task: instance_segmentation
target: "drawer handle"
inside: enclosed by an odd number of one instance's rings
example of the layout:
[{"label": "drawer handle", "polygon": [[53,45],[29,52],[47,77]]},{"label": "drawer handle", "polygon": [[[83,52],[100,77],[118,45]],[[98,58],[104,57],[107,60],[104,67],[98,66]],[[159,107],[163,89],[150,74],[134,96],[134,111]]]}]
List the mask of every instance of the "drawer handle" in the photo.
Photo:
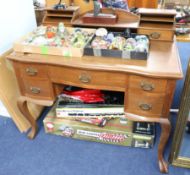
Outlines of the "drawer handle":
[{"label": "drawer handle", "polygon": [[152,109],[152,105],[150,104],[143,103],[139,104],[140,109],[144,111],[150,111]]},{"label": "drawer handle", "polygon": [[28,68],[26,68],[26,73],[31,76],[33,76],[37,75],[38,72],[37,69],[30,67]]},{"label": "drawer handle", "polygon": [[82,73],[79,77],[79,80],[83,83],[90,83],[91,79],[92,78],[88,75],[83,73],[83,75]]},{"label": "drawer handle", "polygon": [[154,32],[150,34],[150,37],[153,39],[159,39],[161,35],[161,34],[157,32]]},{"label": "drawer handle", "polygon": [[31,92],[34,94],[39,94],[41,91],[41,89],[36,87],[30,87]]},{"label": "drawer handle", "polygon": [[141,88],[145,91],[150,91],[154,90],[155,86],[155,85],[151,83],[141,82],[140,87],[141,85]]}]

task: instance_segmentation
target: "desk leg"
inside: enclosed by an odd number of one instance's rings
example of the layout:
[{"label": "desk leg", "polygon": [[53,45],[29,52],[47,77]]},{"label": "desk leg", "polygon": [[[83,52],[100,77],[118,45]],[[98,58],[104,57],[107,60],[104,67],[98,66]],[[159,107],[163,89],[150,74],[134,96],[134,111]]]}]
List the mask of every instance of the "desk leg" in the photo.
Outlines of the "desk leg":
[{"label": "desk leg", "polygon": [[158,158],[160,171],[163,173],[168,173],[168,164],[164,159],[164,150],[170,134],[171,128],[171,124],[169,120],[167,119],[162,119],[162,121],[160,123],[162,131],[161,132],[160,142],[158,148]]},{"label": "desk leg", "polygon": [[28,109],[27,102],[25,98],[21,96],[21,97],[18,98],[17,105],[22,114],[25,116],[31,125],[31,129],[28,134],[28,138],[31,139],[33,139],[35,136],[37,132],[38,128],[37,124],[35,120],[30,113]]}]

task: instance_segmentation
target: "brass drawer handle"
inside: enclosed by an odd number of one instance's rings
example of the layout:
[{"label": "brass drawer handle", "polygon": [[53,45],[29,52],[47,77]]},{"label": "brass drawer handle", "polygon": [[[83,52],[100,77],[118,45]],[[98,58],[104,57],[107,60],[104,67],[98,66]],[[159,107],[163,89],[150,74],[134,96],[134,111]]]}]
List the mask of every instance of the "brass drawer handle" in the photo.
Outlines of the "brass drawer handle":
[{"label": "brass drawer handle", "polygon": [[88,74],[84,73],[83,73],[79,76],[79,80],[83,83],[90,83],[91,79],[91,78]]},{"label": "brass drawer handle", "polygon": [[155,85],[151,83],[143,82],[142,81],[140,85],[141,87],[144,91],[151,91],[155,89]]},{"label": "brass drawer handle", "polygon": [[139,104],[140,109],[144,111],[150,111],[152,109],[152,105],[150,104],[143,103]]},{"label": "brass drawer handle", "polygon": [[26,72],[28,75],[33,76],[37,75],[38,72],[37,69],[31,67],[27,67],[29,68],[26,68]]},{"label": "brass drawer handle", "polygon": [[157,32],[154,32],[150,34],[150,37],[153,39],[159,39],[161,35],[161,34]]},{"label": "brass drawer handle", "polygon": [[39,94],[41,91],[41,89],[36,87],[30,87],[31,92],[34,94]]}]

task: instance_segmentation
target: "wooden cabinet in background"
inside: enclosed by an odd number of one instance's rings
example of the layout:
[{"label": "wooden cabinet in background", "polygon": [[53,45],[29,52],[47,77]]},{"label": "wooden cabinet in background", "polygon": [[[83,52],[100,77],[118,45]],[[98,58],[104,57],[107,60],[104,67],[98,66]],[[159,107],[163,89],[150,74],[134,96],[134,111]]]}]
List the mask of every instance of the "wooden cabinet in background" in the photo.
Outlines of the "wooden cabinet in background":
[{"label": "wooden cabinet in background", "polygon": [[158,0],[128,0],[128,3],[129,7],[133,7],[144,8],[157,8],[158,4]]},{"label": "wooden cabinet in background", "polygon": [[56,10],[50,7],[49,7],[45,9],[46,13],[45,11],[45,16],[44,16],[42,24],[45,25],[52,25],[57,26],[59,22],[63,22],[65,26],[70,27],[71,27],[71,21],[74,15],[77,15],[75,14],[79,13],[79,7],[77,6],[70,6],[66,9],[64,9]]}]

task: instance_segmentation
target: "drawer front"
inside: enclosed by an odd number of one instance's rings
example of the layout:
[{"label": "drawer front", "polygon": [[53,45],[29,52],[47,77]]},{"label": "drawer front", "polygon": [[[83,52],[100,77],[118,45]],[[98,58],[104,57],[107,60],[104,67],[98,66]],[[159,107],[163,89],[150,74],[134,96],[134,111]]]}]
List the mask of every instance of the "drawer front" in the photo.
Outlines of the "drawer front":
[{"label": "drawer front", "polygon": [[165,96],[164,94],[150,93],[144,92],[144,93],[132,90],[129,90],[127,97],[127,103],[126,112],[132,113],[138,115],[149,117],[161,117],[163,108],[164,100]]},{"label": "drawer front", "polygon": [[93,70],[95,71],[88,70],[85,70],[74,68],[60,67],[50,66],[49,68],[50,78],[51,76],[51,81],[57,83],[61,83],[69,85],[80,86],[86,88],[92,88],[106,90],[104,89],[108,90],[125,91],[127,84],[127,77],[125,74],[114,72],[116,73]]},{"label": "drawer front", "polygon": [[21,84],[22,93],[26,96],[33,98],[42,99],[47,99],[51,100],[54,99],[53,96],[53,90],[51,84],[50,86],[50,82],[45,79],[39,79],[41,80],[35,79],[36,80],[25,78],[27,79],[22,80],[22,86]]},{"label": "drawer front", "polygon": [[148,92],[159,93],[164,93],[166,91],[167,81],[168,80],[161,79],[157,79],[147,78],[145,77],[132,75],[132,76],[129,77],[129,89],[132,90],[132,89],[144,91]]},{"label": "drawer front", "polygon": [[42,65],[33,64],[17,63],[19,65],[15,65],[18,66],[19,70],[21,76],[26,77],[31,77],[44,78],[48,78],[47,70],[45,65],[42,66]]},{"label": "drawer front", "polygon": [[143,34],[148,35],[150,39],[155,40],[161,40],[172,41],[174,36],[174,32],[171,30],[172,31],[168,30],[161,30],[147,29],[139,28],[138,30],[138,34]]}]

